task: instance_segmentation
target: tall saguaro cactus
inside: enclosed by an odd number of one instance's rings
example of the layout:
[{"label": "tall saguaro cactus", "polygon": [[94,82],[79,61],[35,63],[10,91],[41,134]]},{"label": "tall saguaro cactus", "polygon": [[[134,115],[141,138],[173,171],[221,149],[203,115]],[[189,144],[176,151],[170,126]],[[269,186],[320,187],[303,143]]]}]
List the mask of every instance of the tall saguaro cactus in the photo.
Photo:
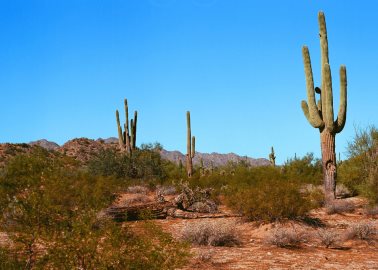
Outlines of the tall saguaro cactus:
[{"label": "tall saguaro cactus", "polygon": [[192,176],[193,172],[193,163],[192,159],[194,158],[195,154],[195,136],[192,137],[191,134],[191,128],[190,113],[191,112],[187,111],[187,149],[186,160],[187,174],[189,178]]},{"label": "tall saguaro cactus", "polygon": [[269,155],[269,159],[272,166],[275,167],[275,160],[276,158],[273,146],[271,148],[271,153]]},{"label": "tall saguaro cactus", "polygon": [[[346,68],[343,64],[340,68],[340,104],[337,118],[334,122],[332,82],[328,53],[328,44],[325,17],[323,12],[319,12],[318,16],[320,32],[321,60],[321,88],[314,88],[313,76],[310,57],[308,48],[304,45],[302,50],[306,79],[307,97],[308,103],[302,100],[302,109],[308,121],[314,128],[318,128],[320,133],[324,185],[326,200],[331,200],[335,198],[336,174],[337,167],[335,149],[335,136],[343,130],[346,121],[347,101],[347,83]],[[316,104],[315,91],[320,97]]]},{"label": "tall saguaro cactus", "polygon": [[129,154],[131,154],[134,149],[135,151],[136,145],[136,137],[137,115],[137,111],[134,112],[134,119],[130,119],[130,127],[129,125],[128,106],[127,99],[124,100],[125,111],[125,115],[126,117],[124,127],[124,131],[122,131],[122,128],[120,123],[119,114],[118,110],[116,110],[116,118],[118,130],[118,136],[120,148],[125,151]]}]

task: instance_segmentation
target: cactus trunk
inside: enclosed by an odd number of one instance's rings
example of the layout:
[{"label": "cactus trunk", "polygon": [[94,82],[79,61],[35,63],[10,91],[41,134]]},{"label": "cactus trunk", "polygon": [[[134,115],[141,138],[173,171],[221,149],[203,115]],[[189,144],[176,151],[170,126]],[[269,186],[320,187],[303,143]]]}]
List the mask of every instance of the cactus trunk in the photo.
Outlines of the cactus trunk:
[{"label": "cactus trunk", "polygon": [[190,113],[188,110],[187,115],[187,149],[186,160],[187,174],[188,178],[191,178],[193,174],[193,163],[192,159],[194,158],[195,154],[195,139],[194,135],[192,138],[191,133],[191,128]]},{"label": "cactus trunk", "polygon": [[329,201],[335,198],[336,178],[336,171],[337,167],[335,149],[335,134],[330,132],[326,129],[323,129],[320,134],[321,142],[322,164],[323,175],[324,183],[324,188],[326,201]]},{"label": "cactus trunk", "polygon": [[276,164],[275,163],[276,156],[275,155],[274,149],[275,148],[271,147],[271,153],[269,155],[269,159],[272,166],[275,167]]}]

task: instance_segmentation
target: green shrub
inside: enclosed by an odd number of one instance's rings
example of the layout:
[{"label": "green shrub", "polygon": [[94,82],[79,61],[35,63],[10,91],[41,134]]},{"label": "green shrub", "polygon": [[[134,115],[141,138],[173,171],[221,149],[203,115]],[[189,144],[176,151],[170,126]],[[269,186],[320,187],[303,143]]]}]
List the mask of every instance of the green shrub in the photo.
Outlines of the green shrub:
[{"label": "green shrub", "polygon": [[353,193],[362,195],[369,199],[370,203],[374,204],[378,203],[378,131],[374,126],[361,130],[356,130],[354,139],[348,143],[347,151],[349,159],[342,163],[339,168],[339,181],[349,188]]},{"label": "green shrub", "polygon": [[1,204],[0,230],[6,232],[14,243],[13,253],[20,256],[15,257],[6,252],[0,251],[0,266],[6,269],[70,269],[143,269],[174,269],[183,265],[187,256],[187,250],[185,246],[173,239],[170,235],[166,234],[157,226],[149,225],[144,230],[143,234],[137,234],[127,227],[122,227],[107,219],[100,219],[98,214],[100,210],[107,206],[114,200],[113,193],[123,187],[118,179],[112,176],[92,175],[72,165],[72,161],[61,156],[53,155],[49,152],[38,149],[27,154],[20,155],[11,160],[0,176],[0,188]]},{"label": "green shrub", "polygon": [[283,173],[290,179],[310,184],[318,185],[322,183],[322,169],[321,160],[315,159],[312,153],[307,153],[303,158],[298,158],[288,159],[285,163],[282,168]]},{"label": "green shrub", "polygon": [[280,174],[279,170],[272,167],[261,167],[250,170],[249,173],[235,174],[234,178],[231,182],[230,186],[226,193],[226,203],[235,210],[243,214],[250,220],[274,221],[287,218],[292,219],[303,217],[313,206],[310,200],[301,194],[299,190],[301,186],[298,182],[287,179],[284,175]]},{"label": "green shrub", "polygon": [[143,145],[143,148],[134,151],[130,157],[125,153],[118,152],[113,149],[106,149],[102,150],[88,162],[88,169],[91,174],[105,176],[113,176],[120,179],[135,179],[149,181],[154,181],[161,184],[166,177],[166,173],[164,167],[165,162],[161,158],[159,151],[154,145],[149,144],[147,145]]}]

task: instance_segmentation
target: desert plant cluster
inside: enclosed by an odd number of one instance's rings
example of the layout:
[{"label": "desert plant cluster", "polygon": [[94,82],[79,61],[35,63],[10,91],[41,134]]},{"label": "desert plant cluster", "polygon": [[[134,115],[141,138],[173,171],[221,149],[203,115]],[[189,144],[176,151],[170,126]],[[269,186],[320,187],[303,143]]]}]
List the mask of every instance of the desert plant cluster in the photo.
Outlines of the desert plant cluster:
[{"label": "desert plant cluster", "polygon": [[[48,150],[39,146],[12,146],[2,153],[0,171],[0,269],[179,269],[186,266],[193,258],[206,264],[210,263],[216,251],[207,251],[195,256],[190,248],[237,248],[250,245],[258,238],[266,246],[281,249],[298,249],[305,247],[332,249],[352,248],[356,242],[375,247],[377,242],[378,184],[378,130],[374,127],[356,130],[356,135],[347,147],[348,160],[337,161],[335,151],[336,135],[342,131],[346,123],[347,101],[347,79],[345,66],[340,67],[340,106],[336,120],[334,119],[332,85],[328,51],[328,40],[324,14],[320,11],[319,18],[321,53],[321,87],[315,87],[308,47],[302,47],[308,100],[302,102],[302,109],[309,123],[320,132],[322,157],[318,160],[311,152],[302,157],[289,157],[283,165],[276,164],[276,153],[272,146],[267,166],[252,166],[247,160],[231,161],[221,166],[193,162],[197,154],[195,146],[196,138],[192,136],[190,112],[187,112],[186,164],[163,159],[161,154],[163,147],[158,143],[137,146],[137,130],[138,112],[134,112],[134,118],[129,120],[128,101],[124,99],[125,113],[125,124],[121,124],[118,109],[116,115],[118,143],[97,142],[93,150],[87,141],[82,140],[80,149],[76,151]],[[338,224],[337,218],[357,217],[363,217],[366,221]],[[171,219],[186,224],[173,232],[165,227]],[[245,230],[269,226],[263,233],[263,237],[247,234]],[[319,101],[314,97],[319,93]]]}]

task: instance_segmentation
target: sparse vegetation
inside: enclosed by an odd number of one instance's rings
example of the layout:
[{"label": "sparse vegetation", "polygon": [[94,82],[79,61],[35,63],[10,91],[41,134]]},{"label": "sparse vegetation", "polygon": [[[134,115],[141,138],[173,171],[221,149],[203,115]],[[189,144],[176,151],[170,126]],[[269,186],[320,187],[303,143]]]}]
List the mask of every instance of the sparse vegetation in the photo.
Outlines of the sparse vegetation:
[{"label": "sparse vegetation", "polygon": [[325,205],[326,211],[327,214],[330,215],[335,214],[350,213],[354,211],[355,210],[355,206],[352,202],[343,200],[335,200],[331,202],[329,202]]},{"label": "sparse vegetation", "polygon": [[337,245],[340,241],[340,235],[334,231],[329,229],[320,229],[317,231],[317,235],[320,240],[321,244],[325,246],[327,248]]},{"label": "sparse vegetation", "polygon": [[183,228],[182,233],[182,239],[194,244],[200,245],[219,246],[234,246],[240,244],[239,236],[234,222],[216,220],[206,221],[207,220],[190,224],[188,224]]},{"label": "sparse vegetation", "polygon": [[372,223],[368,222],[364,222],[360,223],[356,223],[351,226],[347,232],[346,236],[344,237],[347,239],[355,239],[366,240],[370,240],[377,234],[377,230]]},{"label": "sparse vegetation", "polygon": [[303,233],[296,230],[294,228],[290,229],[279,227],[271,232],[271,233],[267,238],[266,240],[268,244],[274,245],[281,248],[291,248],[295,247],[295,248],[299,247],[301,243],[305,240]]}]

